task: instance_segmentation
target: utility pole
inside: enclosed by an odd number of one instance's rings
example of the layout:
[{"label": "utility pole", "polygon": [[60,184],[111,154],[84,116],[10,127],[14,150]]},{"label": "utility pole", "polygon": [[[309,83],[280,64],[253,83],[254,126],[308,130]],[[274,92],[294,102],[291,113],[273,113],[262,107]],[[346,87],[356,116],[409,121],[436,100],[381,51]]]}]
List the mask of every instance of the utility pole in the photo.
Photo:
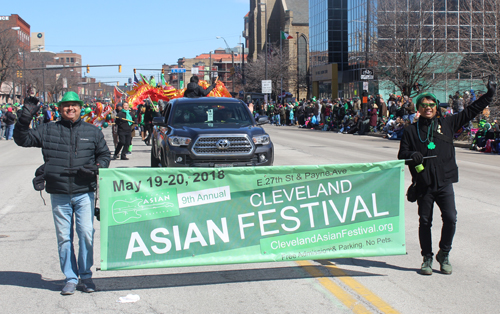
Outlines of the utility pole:
[{"label": "utility pole", "polygon": [[210,51],[209,72],[209,80],[211,84],[212,82],[212,51]]},{"label": "utility pole", "polygon": [[243,87],[245,85],[244,70],[244,53],[245,51],[244,44],[242,41],[241,45],[242,45],[241,62],[242,79],[242,83]]},{"label": "utility pole", "polygon": [[367,8],[366,27],[365,47],[365,68],[368,68],[368,62],[369,46],[370,38],[369,40],[370,32],[370,0],[367,0]]},{"label": "utility pole", "polygon": [[233,71],[232,80],[232,91],[234,95],[234,89],[235,91],[234,84],[235,71],[234,64],[234,53],[235,52],[231,51],[232,59],[232,66],[233,70],[232,73]]},{"label": "utility pole", "polygon": [[299,98],[299,32],[296,32],[297,40],[296,38],[297,52],[297,86],[297,94],[296,98],[298,102]]}]

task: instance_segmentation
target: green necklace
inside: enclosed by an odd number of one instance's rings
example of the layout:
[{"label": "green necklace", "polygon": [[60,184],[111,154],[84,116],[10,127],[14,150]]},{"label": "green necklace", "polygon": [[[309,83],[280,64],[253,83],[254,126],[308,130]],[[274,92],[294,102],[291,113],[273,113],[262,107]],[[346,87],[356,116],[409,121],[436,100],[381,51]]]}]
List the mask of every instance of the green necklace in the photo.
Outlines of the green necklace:
[{"label": "green necklace", "polygon": [[427,146],[428,149],[431,150],[435,149],[436,147],[435,143],[433,141],[434,123],[434,119],[431,123],[430,128],[430,132],[428,127],[427,136],[425,140],[422,140],[421,136],[420,135],[419,120],[417,120],[417,133],[420,141],[423,143],[429,142],[429,144]]}]

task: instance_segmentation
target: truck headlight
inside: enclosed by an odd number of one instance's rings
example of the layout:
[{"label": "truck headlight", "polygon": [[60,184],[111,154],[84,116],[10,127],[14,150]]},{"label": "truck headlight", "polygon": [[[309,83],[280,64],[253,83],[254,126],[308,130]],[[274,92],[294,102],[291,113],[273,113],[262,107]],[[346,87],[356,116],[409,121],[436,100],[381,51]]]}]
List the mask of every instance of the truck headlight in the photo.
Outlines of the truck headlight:
[{"label": "truck headlight", "polygon": [[254,136],[253,139],[254,144],[259,145],[266,145],[270,143],[270,138],[268,134],[263,134],[265,135]]},{"label": "truck headlight", "polygon": [[174,136],[170,136],[169,138],[168,136],[168,140],[171,146],[187,146],[190,144],[191,140],[191,138],[185,137]]}]

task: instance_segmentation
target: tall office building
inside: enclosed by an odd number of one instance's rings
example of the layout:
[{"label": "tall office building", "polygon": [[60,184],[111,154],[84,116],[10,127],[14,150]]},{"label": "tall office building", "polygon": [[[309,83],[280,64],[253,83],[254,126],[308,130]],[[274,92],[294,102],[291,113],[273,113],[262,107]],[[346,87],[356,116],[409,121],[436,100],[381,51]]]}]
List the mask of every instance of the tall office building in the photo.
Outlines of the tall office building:
[{"label": "tall office building", "polygon": [[434,83],[430,90],[435,93],[441,101],[446,101],[449,95],[459,91],[485,89],[481,79],[477,79],[479,69],[470,66],[488,51],[498,51],[495,35],[496,21],[492,0],[325,0],[310,0],[310,36],[311,68],[313,83],[313,95],[321,97],[353,97],[361,95],[364,90],[368,90],[370,94],[381,93],[384,97],[393,92],[400,92],[397,88],[375,72],[375,80],[361,80],[361,71],[366,68],[374,70],[381,64],[380,53],[393,47],[394,42],[398,40],[401,45],[419,43],[419,52],[426,54],[438,53],[447,57],[448,63],[435,71],[440,81]]},{"label": "tall office building", "polygon": [[309,0],[310,47],[312,84],[313,95],[323,98],[336,98],[338,94],[342,94],[343,72],[348,70],[348,25],[347,21],[348,5],[349,0]]}]

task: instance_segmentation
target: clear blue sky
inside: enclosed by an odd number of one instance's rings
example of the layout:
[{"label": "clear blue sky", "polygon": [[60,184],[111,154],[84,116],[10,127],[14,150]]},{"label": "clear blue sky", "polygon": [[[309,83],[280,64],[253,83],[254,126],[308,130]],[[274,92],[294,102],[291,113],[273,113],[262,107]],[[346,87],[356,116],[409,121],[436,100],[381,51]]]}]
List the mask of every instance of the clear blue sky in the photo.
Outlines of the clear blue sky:
[{"label": "clear blue sky", "polygon": [[[118,81],[122,84],[132,77],[134,68],[161,68],[162,64],[175,64],[180,57],[192,58],[220,47],[226,48],[224,41],[215,37],[223,36],[230,47],[238,46],[244,26],[244,17],[249,11],[249,0],[184,0],[180,1],[166,0],[136,1],[92,0],[79,2],[46,0],[42,1],[25,0],[23,1],[2,1],[0,8],[0,15],[17,14],[29,24],[32,32],[45,32],[45,49],[54,52],[69,50],[82,55],[83,65],[122,64],[122,73],[118,73],[117,67],[103,68],[91,68],[88,75],[103,82]],[[159,74],[157,72],[140,71],[146,76]]]}]

